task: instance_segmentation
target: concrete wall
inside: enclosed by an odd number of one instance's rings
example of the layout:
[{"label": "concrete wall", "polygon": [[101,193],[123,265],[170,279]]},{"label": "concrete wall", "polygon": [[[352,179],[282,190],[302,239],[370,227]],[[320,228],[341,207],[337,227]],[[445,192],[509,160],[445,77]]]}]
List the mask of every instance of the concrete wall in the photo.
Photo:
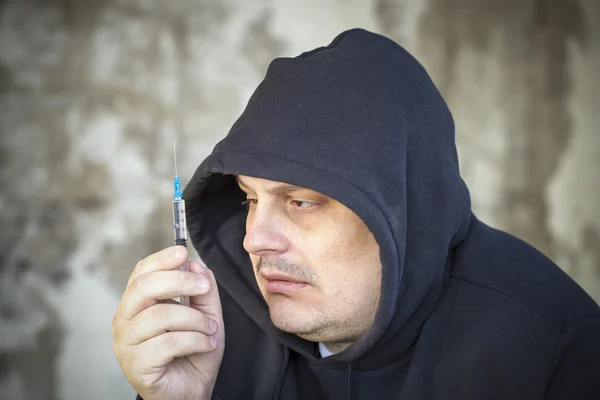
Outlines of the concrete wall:
[{"label": "concrete wall", "polygon": [[448,100],[456,119],[461,166],[472,192],[475,211],[483,220],[525,238],[557,262],[600,301],[600,112],[600,3],[594,0],[508,0],[503,2],[467,0],[365,0],[327,1],[181,0],[37,1],[13,0],[0,5],[0,400],[39,399],[126,399],[134,396],[112,353],[110,323],[127,278],[137,260],[172,243],[170,206],[173,138],[179,143],[179,169],[183,183],[232,124],[273,57],[297,53],[329,42],[342,29],[359,26],[392,36],[422,61]]}]

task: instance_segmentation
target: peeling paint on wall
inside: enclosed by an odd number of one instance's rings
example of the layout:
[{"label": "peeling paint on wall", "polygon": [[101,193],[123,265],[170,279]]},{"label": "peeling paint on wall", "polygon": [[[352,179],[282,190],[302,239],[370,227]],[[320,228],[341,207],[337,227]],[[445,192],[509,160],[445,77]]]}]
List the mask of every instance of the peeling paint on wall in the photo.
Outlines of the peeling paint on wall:
[{"label": "peeling paint on wall", "polygon": [[461,168],[471,190],[474,208],[481,219],[526,239],[556,261],[600,301],[600,200],[600,138],[598,134],[600,95],[600,5],[593,0],[566,1],[532,0],[484,4],[472,0],[282,1],[273,4],[247,0],[184,0],[173,2],[154,0],[125,0],[70,2],[57,0],[10,1],[0,4],[0,392],[0,400],[47,399],[75,400],[85,391],[86,399],[135,398],[112,352],[110,322],[132,268],[140,258],[171,244],[172,141],[177,139],[179,171],[183,183],[188,181],[198,164],[231,126],[262,77],[272,57],[293,55],[328,42],[343,29],[361,27],[389,35],[400,42],[424,64],[449,104],[455,117]]}]

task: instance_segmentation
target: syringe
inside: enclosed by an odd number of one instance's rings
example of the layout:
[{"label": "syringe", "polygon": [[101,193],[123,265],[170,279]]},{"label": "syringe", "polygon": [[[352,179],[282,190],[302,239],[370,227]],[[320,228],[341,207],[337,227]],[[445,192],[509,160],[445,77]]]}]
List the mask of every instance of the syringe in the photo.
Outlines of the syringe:
[{"label": "syringe", "polygon": [[[175,141],[173,141],[175,167],[174,190],[174,197],[172,205],[173,211],[174,235],[175,245],[181,245],[187,247],[187,238],[186,219],[185,202],[182,198],[182,194],[180,180],[177,170],[177,165]],[[188,296],[180,296],[180,304],[187,306],[190,305]],[[188,271],[188,260],[178,269],[182,271]]]}]

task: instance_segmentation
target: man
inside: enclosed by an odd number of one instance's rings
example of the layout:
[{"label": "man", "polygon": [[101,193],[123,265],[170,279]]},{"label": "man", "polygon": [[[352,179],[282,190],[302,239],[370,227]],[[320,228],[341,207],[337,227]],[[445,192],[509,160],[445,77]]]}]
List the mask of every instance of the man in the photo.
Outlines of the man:
[{"label": "man", "polygon": [[[191,240],[209,269],[191,262],[189,274],[177,271],[187,253],[169,257],[170,248],[148,257],[136,266],[113,321],[114,350],[129,381],[143,399],[354,399],[506,399],[515,400],[600,399],[600,308],[583,290],[546,257],[521,240],[485,225],[471,211],[468,190],[459,174],[452,115],[423,67],[400,46],[380,35],[357,29],[341,33],[331,44],[291,58],[276,58],[232,129],[197,170],[185,191]],[[189,309],[168,299],[183,295],[192,296]]]}]

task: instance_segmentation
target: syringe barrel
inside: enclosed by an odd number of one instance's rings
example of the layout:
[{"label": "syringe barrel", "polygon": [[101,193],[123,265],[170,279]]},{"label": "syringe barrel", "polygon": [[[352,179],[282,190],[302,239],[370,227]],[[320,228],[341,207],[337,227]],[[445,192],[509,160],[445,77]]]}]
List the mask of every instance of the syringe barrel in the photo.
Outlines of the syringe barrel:
[{"label": "syringe barrel", "polygon": [[186,219],[185,204],[184,200],[173,200],[173,214],[174,232],[175,244],[180,245],[187,246],[187,236]]},{"label": "syringe barrel", "polygon": [[[174,231],[175,245],[181,245],[187,247],[187,236],[186,219],[185,204],[184,200],[177,198],[173,200],[173,215]],[[180,304],[186,306],[190,306],[190,301],[188,296],[180,296]],[[188,260],[178,269],[181,271],[188,271]]]}]

